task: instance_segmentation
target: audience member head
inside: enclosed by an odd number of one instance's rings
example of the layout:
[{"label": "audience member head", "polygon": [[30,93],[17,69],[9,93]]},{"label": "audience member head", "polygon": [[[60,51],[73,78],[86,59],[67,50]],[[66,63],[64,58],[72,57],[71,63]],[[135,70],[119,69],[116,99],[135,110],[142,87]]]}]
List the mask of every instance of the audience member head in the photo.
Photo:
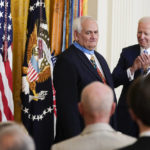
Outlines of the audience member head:
[{"label": "audience member head", "polygon": [[150,75],[146,76],[141,76],[134,82],[133,83],[129,89],[127,99],[128,104],[131,115],[134,120],[138,123],[139,127],[142,125],[143,126],[148,126],[150,127],[150,95]]},{"label": "audience member head", "polygon": [[144,17],[140,19],[138,24],[138,28],[137,35],[138,42],[142,48],[147,49],[150,47],[150,17]]},{"label": "audience member head", "polygon": [[96,81],[87,85],[83,90],[81,96],[81,101],[79,104],[79,110],[85,121],[85,123],[86,125],[100,122],[107,123],[109,122],[110,117],[114,112],[115,108],[115,104],[113,100],[113,92],[111,88],[106,85],[101,83],[97,81]]},{"label": "audience member head", "polygon": [[20,125],[14,122],[4,122],[0,123],[0,150],[35,150],[35,148],[33,140],[27,133],[24,128]]},{"label": "audience member head", "polygon": [[74,32],[74,38],[76,42],[85,48],[89,50],[94,50],[96,48],[98,40],[99,35],[98,31],[98,27],[97,23],[95,19],[89,16],[82,16],[74,20],[73,28]]}]

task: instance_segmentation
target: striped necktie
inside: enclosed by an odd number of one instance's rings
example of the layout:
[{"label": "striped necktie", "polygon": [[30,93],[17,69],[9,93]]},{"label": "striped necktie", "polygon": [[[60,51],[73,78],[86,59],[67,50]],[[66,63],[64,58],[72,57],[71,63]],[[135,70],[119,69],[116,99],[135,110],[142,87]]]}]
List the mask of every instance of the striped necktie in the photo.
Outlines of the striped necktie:
[{"label": "striped necktie", "polygon": [[143,53],[148,54],[148,51],[145,49],[143,52]]},{"label": "striped necktie", "polygon": [[104,77],[101,72],[97,66],[93,55],[91,55],[90,61],[95,69],[96,69],[98,74],[102,80],[105,85],[106,83],[106,81]]},{"label": "striped necktie", "polygon": [[[144,69],[144,74],[147,74],[149,72],[150,68],[149,66],[146,66]],[[148,54],[148,50],[147,52],[146,48],[143,52],[144,54]]]}]

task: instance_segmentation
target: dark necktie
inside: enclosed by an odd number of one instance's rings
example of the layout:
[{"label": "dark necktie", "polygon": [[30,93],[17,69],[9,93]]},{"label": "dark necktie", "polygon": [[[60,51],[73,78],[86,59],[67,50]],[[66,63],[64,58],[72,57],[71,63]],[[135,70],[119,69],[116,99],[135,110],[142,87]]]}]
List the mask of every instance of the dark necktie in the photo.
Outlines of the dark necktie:
[{"label": "dark necktie", "polygon": [[106,84],[106,81],[103,75],[97,66],[93,55],[92,54],[90,60],[93,66],[97,71],[104,84]]}]

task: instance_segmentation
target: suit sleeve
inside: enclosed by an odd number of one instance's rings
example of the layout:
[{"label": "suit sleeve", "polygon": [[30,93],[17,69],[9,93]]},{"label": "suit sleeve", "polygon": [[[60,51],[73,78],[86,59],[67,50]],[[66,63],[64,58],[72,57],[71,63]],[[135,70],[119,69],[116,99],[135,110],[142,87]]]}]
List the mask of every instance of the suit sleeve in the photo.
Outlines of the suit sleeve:
[{"label": "suit sleeve", "polygon": [[77,80],[77,73],[74,66],[71,64],[71,60],[68,60],[64,58],[61,58],[57,60],[54,70],[54,84],[56,92],[56,100],[57,114],[56,141],[55,139],[56,142],[61,141],[68,138],[76,135],[80,132],[81,128],[80,125],[80,121],[77,103],[78,103],[79,99],[78,99]]},{"label": "suit sleeve", "polygon": [[121,54],[117,65],[114,69],[112,74],[114,85],[115,88],[121,85],[125,85],[129,83],[130,82],[127,75],[127,70],[129,66],[128,67],[128,63],[127,59],[128,59],[125,53],[125,50],[123,50]]}]

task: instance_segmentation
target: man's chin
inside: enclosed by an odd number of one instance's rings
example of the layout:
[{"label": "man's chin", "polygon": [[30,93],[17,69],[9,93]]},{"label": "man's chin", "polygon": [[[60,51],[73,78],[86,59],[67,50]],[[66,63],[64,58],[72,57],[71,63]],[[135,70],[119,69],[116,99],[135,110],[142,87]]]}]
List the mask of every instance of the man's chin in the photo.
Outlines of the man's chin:
[{"label": "man's chin", "polygon": [[94,50],[96,47],[96,45],[92,45],[91,47],[90,45],[88,49],[90,50]]}]

